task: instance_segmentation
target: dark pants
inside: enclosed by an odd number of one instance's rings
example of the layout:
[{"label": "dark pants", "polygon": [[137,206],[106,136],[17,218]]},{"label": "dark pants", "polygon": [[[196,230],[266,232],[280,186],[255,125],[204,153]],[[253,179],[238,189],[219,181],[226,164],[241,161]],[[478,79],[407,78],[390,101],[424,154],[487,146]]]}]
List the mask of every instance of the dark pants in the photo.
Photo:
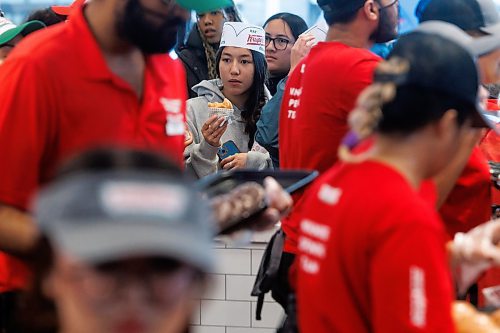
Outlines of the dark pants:
[{"label": "dark pants", "polygon": [[20,292],[8,292],[4,293],[0,293],[0,333],[19,333],[20,331],[16,325],[16,321],[17,307],[20,295]]}]

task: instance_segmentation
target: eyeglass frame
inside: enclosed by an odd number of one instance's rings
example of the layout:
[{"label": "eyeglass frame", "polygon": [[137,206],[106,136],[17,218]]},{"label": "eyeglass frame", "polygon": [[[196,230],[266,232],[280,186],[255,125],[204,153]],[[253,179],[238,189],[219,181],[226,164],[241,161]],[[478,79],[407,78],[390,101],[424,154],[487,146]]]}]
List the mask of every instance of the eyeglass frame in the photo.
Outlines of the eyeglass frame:
[{"label": "eyeglass frame", "polygon": [[389,4],[384,6],[381,4],[380,0],[376,1],[379,3],[381,7],[380,6],[379,10],[384,10],[393,6],[397,3],[399,2],[399,0],[395,0]]},{"label": "eyeglass frame", "polygon": [[[283,37],[279,37],[273,38],[271,37],[266,35],[265,38],[265,47],[267,48],[271,42],[272,40],[275,49],[278,50],[286,50],[289,44],[293,44],[291,43],[293,42]],[[285,47],[283,48],[278,48],[276,44],[276,40],[278,39],[282,39],[286,41]]]}]

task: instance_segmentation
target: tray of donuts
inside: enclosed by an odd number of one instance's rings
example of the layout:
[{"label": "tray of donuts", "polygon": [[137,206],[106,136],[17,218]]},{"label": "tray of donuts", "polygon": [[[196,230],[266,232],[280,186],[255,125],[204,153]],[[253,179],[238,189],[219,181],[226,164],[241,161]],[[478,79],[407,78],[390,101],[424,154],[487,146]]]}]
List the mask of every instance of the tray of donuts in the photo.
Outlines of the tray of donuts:
[{"label": "tray of donuts", "polygon": [[227,234],[240,229],[252,227],[252,223],[258,223],[258,216],[267,208],[264,184],[265,177],[273,177],[288,193],[292,194],[302,189],[311,183],[318,175],[318,171],[298,170],[283,171],[265,170],[231,170],[227,171],[223,171],[199,180],[196,184],[197,189],[203,193],[211,201],[219,228],[218,235]]}]

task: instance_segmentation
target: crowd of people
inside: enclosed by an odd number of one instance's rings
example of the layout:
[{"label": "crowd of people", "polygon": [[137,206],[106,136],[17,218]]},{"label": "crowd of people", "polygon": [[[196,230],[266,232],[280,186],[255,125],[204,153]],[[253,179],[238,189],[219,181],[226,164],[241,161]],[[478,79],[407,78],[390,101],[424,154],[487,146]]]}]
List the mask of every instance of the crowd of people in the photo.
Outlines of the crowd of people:
[{"label": "crowd of people", "polygon": [[[483,307],[482,288],[500,284],[500,221],[492,220],[492,209],[500,198],[488,163],[499,162],[497,111],[500,80],[500,16],[492,0],[420,0],[415,12],[420,24],[414,31],[398,36],[399,0],[317,0],[329,28],[323,41],[299,15],[282,12],[269,17],[261,27],[244,21],[232,0],[78,0],[69,6],[53,6],[35,11],[19,26],[0,16],[0,276],[0,333],[157,332],[179,333],[187,330],[194,302],[211,283],[207,277],[213,266],[212,238],[222,223],[217,212],[221,206],[194,191],[193,180],[230,170],[318,170],[321,176],[311,185],[291,196],[271,177],[258,186],[268,206],[251,228],[268,229],[282,221],[268,252],[278,266],[265,273],[273,296],[286,312],[282,332],[462,332],[452,318],[452,301],[462,299]],[[396,40],[385,60],[369,50],[374,44]],[[193,10],[197,18],[186,32]],[[175,49],[178,59],[168,54]]]}]

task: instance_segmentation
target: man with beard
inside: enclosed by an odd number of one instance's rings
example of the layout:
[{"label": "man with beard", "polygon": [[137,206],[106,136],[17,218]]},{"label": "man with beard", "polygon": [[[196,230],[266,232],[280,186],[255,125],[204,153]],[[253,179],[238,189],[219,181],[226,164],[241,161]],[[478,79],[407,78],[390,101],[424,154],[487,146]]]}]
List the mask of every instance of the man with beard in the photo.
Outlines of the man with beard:
[{"label": "man with beard", "polygon": [[[230,5],[230,0],[94,0],[72,12],[69,22],[39,33],[19,44],[0,69],[0,148],[2,159],[0,166],[0,250],[13,254],[21,254],[32,245],[37,231],[26,209],[29,198],[36,189],[51,178],[58,163],[69,156],[96,146],[130,146],[159,151],[182,165],[184,145],[185,102],[186,98],[185,77],[181,64],[169,57],[168,53],[174,46],[178,26],[184,24],[189,14],[186,8],[204,12]],[[26,286],[28,272],[21,262],[0,252],[0,332],[11,332],[15,330],[7,321],[12,320],[11,311],[18,292]]]},{"label": "man with beard", "polygon": [[[327,42],[318,44],[303,61],[299,63],[287,82],[280,115],[279,139],[280,149],[280,167],[284,169],[315,169],[322,173],[332,166],[337,160],[337,150],[341,140],[348,131],[348,115],[353,108],[358,94],[372,82],[372,75],[381,58],[370,52],[369,48],[375,43],[384,43],[397,37],[398,0],[318,0],[328,24]],[[294,196],[294,208],[291,215],[281,222],[286,236],[280,271],[280,281],[273,290],[273,296],[283,302],[289,293],[287,273],[297,251],[297,213],[300,209],[302,192]]]}]

